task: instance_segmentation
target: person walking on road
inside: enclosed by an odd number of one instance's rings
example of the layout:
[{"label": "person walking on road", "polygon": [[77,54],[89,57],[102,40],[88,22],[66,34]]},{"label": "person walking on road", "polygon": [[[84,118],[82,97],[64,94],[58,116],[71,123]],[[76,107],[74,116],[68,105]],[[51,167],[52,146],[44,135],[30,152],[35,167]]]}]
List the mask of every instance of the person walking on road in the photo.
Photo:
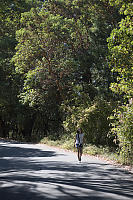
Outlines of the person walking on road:
[{"label": "person walking on road", "polygon": [[79,162],[81,162],[81,158],[83,151],[83,140],[84,134],[81,128],[78,128],[75,139],[75,142],[74,147],[75,145],[78,151],[78,158]]}]

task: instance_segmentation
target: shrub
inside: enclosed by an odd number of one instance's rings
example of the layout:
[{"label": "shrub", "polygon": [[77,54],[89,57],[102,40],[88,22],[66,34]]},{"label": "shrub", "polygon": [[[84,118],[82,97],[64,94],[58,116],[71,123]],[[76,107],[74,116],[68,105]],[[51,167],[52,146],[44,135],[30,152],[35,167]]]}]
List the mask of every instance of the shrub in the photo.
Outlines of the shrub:
[{"label": "shrub", "polygon": [[115,115],[111,116],[112,121],[111,126],[112,124],[112,133],[117,137],[117,141],[119,144],[119,151],[121,158],[122,156],[123,163],[128,164],[133,164],[133,119],[133,106],[132,104],[128,104],[126,105],[121,106],[116,110],[114,110],[114,114]]},{"label": "shrub", "polygon": [[85,135],[85,139],[87,143],[90,143],[98,145],[107,145],[105,144],[112,145],[113,143],[113,139],[108,137],[108,133],[110,129],[109,123],[110,125],[110,119],[108,118],[112,112],[113,108],[111,104],[112,103],[107,102],[104,100],[98,100],[91,105],[85,108],[85,107],[81,105],[82,106],[77,107],[73,106],[71,109],[71,113],[69,113],[65,121],[64,122],[64,126],[67,131],[72,133],[72,135],[75,135],[76,128],[80,126],[81,127],[83,128]]}]

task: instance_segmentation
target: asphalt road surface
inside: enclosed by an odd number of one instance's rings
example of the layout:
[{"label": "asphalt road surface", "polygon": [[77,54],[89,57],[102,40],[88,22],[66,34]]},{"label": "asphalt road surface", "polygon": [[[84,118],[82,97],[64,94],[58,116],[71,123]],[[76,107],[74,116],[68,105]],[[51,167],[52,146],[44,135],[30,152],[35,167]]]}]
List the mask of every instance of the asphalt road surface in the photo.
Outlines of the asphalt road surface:
[{"label": "asphalt road surface", "polygon": [[0,200],[53,200],[59,199],[62,200],[104,200],[133,200],[133,175],[128,172],[111,165],[107,164],[107,163],[96,158],[92,158],[87,156],[83,156],[82,163],[78,163],[76,154],[43,145],[22,144],[15,142],[7,142],[0,139]]}]

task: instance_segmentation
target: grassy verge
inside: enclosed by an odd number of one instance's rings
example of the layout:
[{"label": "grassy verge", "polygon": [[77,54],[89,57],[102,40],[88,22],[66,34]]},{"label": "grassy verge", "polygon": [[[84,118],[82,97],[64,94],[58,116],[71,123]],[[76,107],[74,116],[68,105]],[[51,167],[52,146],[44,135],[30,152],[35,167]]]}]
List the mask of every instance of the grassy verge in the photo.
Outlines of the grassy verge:
[{"label": "grassy verge", "polygon": [[[118,152],[114,152],[109,149],[109,147],[105,147],[101,146],[98,147],[94,145],[89,144],[85,144],[83,149],[83,153],[87,155],[100,157],[104,159],[109,160],[115,163],[122,164],[123,164],[122,160],[118,154],[116,153]],[[72,151],[76,151],[76,148],[74,148],[74,139],[70,138],[63,138],[59,140],[54,140],[47,137],[43,138],[40,142],[42,144],[46,144],[50,146],[53,146],[58,147],[63,149]]]}]

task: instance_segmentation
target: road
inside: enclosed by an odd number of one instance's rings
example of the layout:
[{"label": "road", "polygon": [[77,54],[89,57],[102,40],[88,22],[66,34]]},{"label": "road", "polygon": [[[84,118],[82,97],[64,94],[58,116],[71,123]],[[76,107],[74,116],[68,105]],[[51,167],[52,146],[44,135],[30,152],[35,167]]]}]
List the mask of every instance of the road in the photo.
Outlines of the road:
[{"label": "road", "polygon": [[76,154],[71,152],[65,152],[64,150],[60,150],[56,148],[49,147],[46,145],[40,145],[28,144],[13,142],[9,142],[0,140],[0,200],[53,200],[59,199],[62,200],[120,200],[133,200],[133,175],[128,172],[107,163],[96,158],[92,158],[88,156],[83,156],[82,163],[78,163]]}]

